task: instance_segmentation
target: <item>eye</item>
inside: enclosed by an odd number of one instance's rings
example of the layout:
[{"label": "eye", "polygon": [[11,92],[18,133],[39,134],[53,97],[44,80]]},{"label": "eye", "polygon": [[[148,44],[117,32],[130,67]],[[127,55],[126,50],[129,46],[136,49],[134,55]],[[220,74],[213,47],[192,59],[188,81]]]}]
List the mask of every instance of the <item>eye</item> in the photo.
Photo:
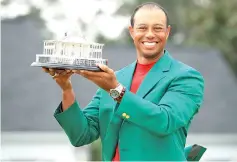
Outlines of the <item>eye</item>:
[{"label": "eye", "polygon": [[163,28],[161,27],[155,27],[154,30],[157,31],[163,31]]},{"label": "eye", "polygon": [[145,30],[147,28],[144,26],[142,26],[137,28],[140,30]]}]

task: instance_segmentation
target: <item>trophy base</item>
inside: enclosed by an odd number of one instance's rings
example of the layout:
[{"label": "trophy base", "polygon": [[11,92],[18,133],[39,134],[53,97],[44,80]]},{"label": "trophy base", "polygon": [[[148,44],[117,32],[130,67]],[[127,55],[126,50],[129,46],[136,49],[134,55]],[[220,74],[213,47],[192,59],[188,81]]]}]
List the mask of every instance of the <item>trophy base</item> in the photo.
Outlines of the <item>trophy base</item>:
[{"label": "trophy base", "polygon": [[31,66],[36,67],[42,67],[49,68],[58,69],[65,70],[63,69],[76,70],[81,70],[96,71],[102,71],[102,69],[101,69],[97,66],[88,66],[76,65],[60,64],[47,63],[43,63],[33,62],[31,65]]}]

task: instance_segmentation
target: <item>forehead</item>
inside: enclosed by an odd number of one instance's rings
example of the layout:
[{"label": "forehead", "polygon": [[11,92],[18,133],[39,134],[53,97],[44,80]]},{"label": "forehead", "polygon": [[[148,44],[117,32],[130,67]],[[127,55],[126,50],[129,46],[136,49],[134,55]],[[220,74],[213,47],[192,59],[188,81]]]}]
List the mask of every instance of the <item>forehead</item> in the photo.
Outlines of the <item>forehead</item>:
[{"label": "forehead", "polygon": [[166,16],[164,12],[160,9],[156,7],[151,8],[147,8],[146,7],[139,9],[136,13],[134,17],[134,23],[135,25],[144,24],[150,25],[154,24],[158,24],[165,25],[166,23]]}]

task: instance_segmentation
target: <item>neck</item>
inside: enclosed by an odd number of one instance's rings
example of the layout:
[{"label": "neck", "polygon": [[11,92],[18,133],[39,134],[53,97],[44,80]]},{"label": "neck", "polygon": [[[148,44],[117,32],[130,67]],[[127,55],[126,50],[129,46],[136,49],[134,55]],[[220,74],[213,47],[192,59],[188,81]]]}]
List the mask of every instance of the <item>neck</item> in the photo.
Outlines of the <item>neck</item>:
[{"label": "neck", "polygon": [[139,64],[144,64],[142,65],[149,64],[156,62],[163,56],[164,52],[164,50],[161,51],[163,52],[161,52],[157,55],[155,57],[147,58],[142,56],[138,56],[137,60]]}]

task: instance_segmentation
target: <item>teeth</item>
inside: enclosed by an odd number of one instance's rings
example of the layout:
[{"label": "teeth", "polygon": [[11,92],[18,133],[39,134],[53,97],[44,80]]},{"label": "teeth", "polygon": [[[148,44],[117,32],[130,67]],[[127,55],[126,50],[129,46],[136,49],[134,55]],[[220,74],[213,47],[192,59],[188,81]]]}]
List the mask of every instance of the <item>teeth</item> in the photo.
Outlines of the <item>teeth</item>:
[{"label": "teeth", "polygon": [[153,46],[157,43],[153,42],[144,42],[144,45],[149,46]]}]

